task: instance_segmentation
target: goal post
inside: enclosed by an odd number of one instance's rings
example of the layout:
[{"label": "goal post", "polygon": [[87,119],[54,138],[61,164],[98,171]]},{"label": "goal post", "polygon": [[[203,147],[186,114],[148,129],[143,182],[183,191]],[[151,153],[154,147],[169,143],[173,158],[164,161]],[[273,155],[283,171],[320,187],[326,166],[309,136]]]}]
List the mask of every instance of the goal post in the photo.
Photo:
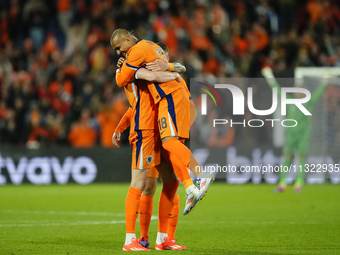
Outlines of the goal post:
[{"label": "goal post", "polygon": [[325,77],[329,78],[327,82],[329,87],[327,89],[314,107],[312,115],[312,128],[310,148],[310,155],[322,157],[322,161],[327,164],[333,160],[337,163],[339,163],[340,151],[340,79],[340,67],[296,67],[294,77],[302,82],[304,87],[312,93],[323,81],[321,80]]},{"label": "goal post", "polygon": [[322,78],[325,74],[327,74],[333,77],[340,77],[340,67],[296,67],[295,70],[294,74],[295,78],[314,77],[318,77]]}]

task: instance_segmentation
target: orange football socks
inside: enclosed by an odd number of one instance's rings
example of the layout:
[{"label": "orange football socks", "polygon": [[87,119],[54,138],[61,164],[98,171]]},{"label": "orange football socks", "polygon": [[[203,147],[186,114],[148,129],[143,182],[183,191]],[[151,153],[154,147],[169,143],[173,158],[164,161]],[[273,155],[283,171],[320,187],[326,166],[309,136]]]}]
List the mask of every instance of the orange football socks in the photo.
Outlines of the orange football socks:
[{"label": "orange football socks", "polygon": [[140,213],[139,218],[141,234],[141,237],[143,237],[147,239],[149,239],[149,227],[151,219],[153,208],[153,196],[150,196],[142,195],[140,202]]},{"label": "orange football socks", "polygon": [[126,198],[125,207],[126,228],[126,233],[135,233],[135,225],[137,217],[139,213],[140,199],[143,191],[133,187],[130,187]]},{"label": "orange football socks", "polygon": [[[193,185],[193,183],[190,177],[187,166],[189,165],[190,161],[190,155],[191,153],[189,149],[183,144],[178,140],[174,138],[163,143],[163,148],[161,153],[164,158],[170,163],[175,173],[178,178],[183,184],[185,188],[186,189],[192,185]],[[182,160],[179,160],[181,156]]]},{"label": "orange football socks", "polygon": [[158,232],[165,233],[167,233],[169,220],[169,214],[171,214],[172,213],[173,205],[174,198],[179,184],[179,181],[173,181],[175,182],[171,182],[164,184],[163,183],[163,188],[161,194],[159,202],[159,211],[158,228]]},{"label": "orange football socks", "polygon": [[177,194],[174,199],[173,202],[173,208],[171,214],[172,215],[169,215],[168,235],[169,238],[175,239],[175,234],[177,226],[178,220],[179,211],[180,201],[179,195]]},{"label": "orange football socks", "polygon": [[190,164],[190,150],[182,143],[177,139],[175,138],[171,138],[162,144],[163,148],[172,154],[174,154],[182,163],[185,167],[188,167]]}]

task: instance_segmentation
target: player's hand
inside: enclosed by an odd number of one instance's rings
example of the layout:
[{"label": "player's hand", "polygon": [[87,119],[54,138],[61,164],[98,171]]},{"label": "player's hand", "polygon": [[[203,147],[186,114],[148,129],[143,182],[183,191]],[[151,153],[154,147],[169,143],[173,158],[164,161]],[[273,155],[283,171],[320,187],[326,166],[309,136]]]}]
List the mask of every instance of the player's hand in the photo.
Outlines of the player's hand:
[{"label": "player's hand", "polygon": [[121,133],[119,132],[114,132],[113,136],[112,137],[112,142],[115,147],[119,148],[120,146],[120,141]]},{"label": "player's hand", "polygon": [[273,74],[272,69],[270,67],[266,67],[262,69],[261,71],[262,75],[266,78],[269,79],[275,78]]},{"label": "player's hand", "polygon": [[125,60],[125,58],[124,57],[120,57],[117,63],[117,67],[120,68],[122,67],[123,63]]},{"label": "player's hand", "polygon": [[178,73],[174,73],[176,78],[175,80],[180,83],[181,81],[181,77]]},{"label": "player's hand", "polygon": [[169,67],[169,63],[166,63],[164,62],[160,59],[156,59],[155,61],[151,63],[147,63],[146,66],[146,68],[150,71],[166,71],[168,70],[170,66]]}]

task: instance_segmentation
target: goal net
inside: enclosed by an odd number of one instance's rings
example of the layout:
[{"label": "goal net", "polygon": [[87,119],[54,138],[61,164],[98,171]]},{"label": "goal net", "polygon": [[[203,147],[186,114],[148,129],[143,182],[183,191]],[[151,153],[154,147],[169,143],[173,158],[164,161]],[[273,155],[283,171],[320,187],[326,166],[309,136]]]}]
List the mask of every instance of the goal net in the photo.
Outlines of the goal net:
[{"label": "goal net", "polygon": [[[312,129],[310,147],[309,158],[318,162],[306,162],[310,164],[339,164],[340,156],[340,74],[340,68],[334,67],[299,67],[295,69],[295,76],[296,80],[302,82],[304,87],[313,93],[325,80],[328,86],[326,90],[315,105],[312,114]],[[334,173],[328,171],[327,173],[315,174],[315,176],[331,177]],[[326,79],[322,77],[330,77]]]}]

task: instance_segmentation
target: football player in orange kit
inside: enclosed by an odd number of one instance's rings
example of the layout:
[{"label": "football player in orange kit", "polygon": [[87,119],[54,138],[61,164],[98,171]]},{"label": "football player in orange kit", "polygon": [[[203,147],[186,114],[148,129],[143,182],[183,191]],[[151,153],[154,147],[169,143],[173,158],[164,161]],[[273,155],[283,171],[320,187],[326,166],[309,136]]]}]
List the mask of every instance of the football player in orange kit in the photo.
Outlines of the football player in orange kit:
[{"label": "football player in orange kit", "polygon": [[[148,89],[153,99],[155,104],[158,104],[158,118],[159,130],[162,141],[162,146],[169,154],[170,163],[180,165],[183,167],[174,170],[176,175],[182,182],[186,190],[187,195],[185,208],[183,214],[189,213],[199,200],[203,197],[214,178],[211,174],[208,177],[199,179],[199,189],[194,185],[187,170],[190,169],[190,161],[191,153],[189,149],[177,139],[180,138],[189,139],[189,133],[190,118],[187,110],[189,106],[189,99],[181,85],[175,81],[161,83],[148,83]],[[117,86],[123,87],[134,78],[136,71],[145,64],[153,62],[157,59],[162,60],[168,64],[168,61],[162,48],[150,41],[138,39],[134,36],[124,29],[118,29],[113,32],[110,41],[111,45],[116,51],[118,55],[124,54],[127,58],[122,66],[121,70],[116,73]]]},{"label": "football player in orange kit", "polygon": [[[189,106],[189,100],[184,90],[178,82],[171,81],[167,83],[150,83],[146,86],[150,92],[155,104],[159,104],[158,111],[158,122],[163,145],[168,152],[168,157],[173,165],[179,165],[179,168],[173,167],[176,174],[183,183],[187,192],[187,203],[183,214],[188,213],[205,193],[214,178],[201,178],[200,191],[194,186],[187,170],[190,162],[190,150],[181,143],[177,138],[188,138],[189,126],[189,113],[187,110]],[[118,29],[113,34],[110,41],[112,46],[119,55],[125,55],[128,59],[117,72],[116,79],[118,86],[123,87],[130,82],[132,82],[137,69],[143,64],[159,59],[167,61],[163,50],[152,42],[143,40],[138,40],[127,31],[122,29]],[[141,108],[139,105],[140,87],[133,84],[132,89],[137,102],[135,116],[135,130],[137,134],[136,141],[136,157],[135,166],[143,166],[143,157],[141,153],[143,150],[140,142],[142,137],[141,127],[138,120],[143,119],[147,122],[149,115],[143,113],[144,119],[140,113]],[[129,201],[134,201],[133,204],[139,205],[139,201],[142,190],[140,187],[145,185],[147,174],[145,171],[132,171],[132,179],[126,203],[126,208],[128,208]],[[166,230],[163,234],[166,234]]]},{"label": "football player in orange kit", "polygon": [[[157,168],[160,164],[160,150],[161,146],[157,123],[157,112],[154,107],[150,107],[150,102],[153,104],[149,99],[150,94],[145,92],[145,81],[144,80],[134,81],[125,86],[125,91],[130,103],[129,109],[120,122],[112,138],[113,143],[119,148],[119,141],[120,135],[131,123],[129,140],[133,148],[132,163],[132,179],[131,184],[126,201],[126,241],[123,250],[147,250],[144,248],[149,248],[149,243],[143,240],[139,240],[144,246],[143,248],[136,239],[135,234],[135,224],[138,213],[139,203],[144,201],[144,205],[150,201],[149,197],[144,196],[140,201],[141,194],[144,189],[146,182],[135,182],[139,179],[135,177],[137,172],[149,173],[149,177],[158,177],[158,170]],[[164,182],[159,207],[159,231],[156,242],[156,249],[162,250],[165,249],[170,249],[174,250],[185,249],[185,246],[177,245],[175,240],[171,239],[166,236],[162,236],[163,232],[167,233],[169,219],[168,215],[172,212],[174,196],[178,186],[178,182],[171,168],[162,167],[159,171]],[[168,73],[152,73],[142,68],[139,72],[141,77],[147,79],[161,81],[165,79],[173,79],[180,77],[173,73],[171,78]],[[148,118],[140,118],[138,107],[144,109],[147,114]],[[148,226],[141,228],[142,233],[145,228],[148,232]],[[139,215],[142,219],[150,215]],[[138,129],[134,129],[138,126]]]},{"label": "football player in orange kit", "polygon": [[[150,168],[152,169],[161,164],[161,155],[160,151],[161,145],[157,124],[157,107],[152,107],[149,93],[146,87],[146,82],[142,80],[137,81],[133,81],[125,86],[125,90],[130,106],[128,111],[120,123],[118,128],[124,129],[131,124],[131,130],[129,139],[130,143],[133,148],[132,159],[132,176],[131,185],[126,200],[125,208],[126,218],[126,239],[122,250],[129,251],[133,250],[137,251],[148,250],[139,244],[135,234],[135,224],[139,211],[139,207],[142,190],[144,190],[146,183],[139,180],[140,177],[146,179]],[[164,230],[167,228],[168,220],[168,216],[171,212],[174,195],[173,190],[177,189],[178,183],[172,170],[162,168],[160,171],[164,184],[162,192],[163,198],[160,206],[162,214],[158,219],[165,219],[161,222]],[[140,76],[153,80],[161,81],[175,79],[180,79],[179,75],[175,73],[152,73],[145,69],[140,71]],[[180,246],[163,238],[160,246],[169,249],[185,249],[185,246]],[[143,111],[147,114],[148,118],[140,118],[140,109],[146,109]],[[113,135],[113,142],[117,147],[115,140]],[[152,172],[158,172],[157,169]],[[131,116],[128,118],[125,116]]]},{"label": "football player in orange kit", "polygon": [[[151,167],[149,171],[147,183],[142,195],[140,202],[140,214],[139,218],[141,233],[141,238],[137,241],[147,249],[149,246],[149,237],[148,233],[153,207],[153,198],[156,188],[157,188],[158,170],[164,175],[165,169],[169,168],[168,172],[172,171],[172,170],[167,162],[163,160],[161,167]],[[180,249],[185,249],[185,246],[176,245],[175,234],[177,226],[179,210],[179,196],[177,191],[172,205],[173,207],[170,215],[169,213],[164,214],[159,211],[159,226],[164,221],[161,217],[168,217],[169,221],[167,231],[168,236],[162,246],[156,243],[156,249],[162,249],[167,248],[179,250]],[[118,125],[112,138],[112,141],[115,146],[119,147],[118,141],[119,142],[121,134],[129,125],[131,119],[133,123],[131,107],[123,117]],[[196,118],[196,108],[191,98],[190,93],[184,80],[182,78],[181,84],[188,94],[190,101],[190,127]],[[152,81],[154,73],[148,73],[140,69],[136,75],[140,78]],[[165,63],[161,61],[161,63],[151,63],[146,66],[151,67],[155,70],[160,69],[167,70],[168,68]],[[179,63],[173,63],[175,67],[173,71],[180,73],[185,72],[185,67]],[[168,57],[168,47],[162,43],[157,43],[165,52],[167,59]],[[159,201],[160,209],[161,211],[163,202],[164,196],[161,196]],[[120,58],[118,66],[121,66],[123,58]],[[163,227],[159,227],[158,236],[159,236]],[[156,74],[162,74],[161,72]],[[166,184],[166,178],[164,184]],[[163,182],[164,178],[162,178]]]}]

